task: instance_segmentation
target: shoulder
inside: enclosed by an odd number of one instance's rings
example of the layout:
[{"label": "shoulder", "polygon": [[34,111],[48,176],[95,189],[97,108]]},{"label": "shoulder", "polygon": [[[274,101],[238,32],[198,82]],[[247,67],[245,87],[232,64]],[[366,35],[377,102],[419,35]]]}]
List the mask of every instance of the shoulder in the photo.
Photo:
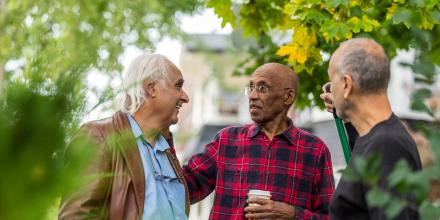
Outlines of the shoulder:
[{"label": "shoulder", "polygon": [[369,140],[367,141],[368,145],[367,150],[392,151],[402,151],[408,150],[412,148],[416,148],[415,142],[413,140],[406,130],[396,129],[389,129],[387,130],[382,130],[368,137]]},{"label": "shoulder", "polygon": [[239,126],[238,125],[230,126],[226,127],[222,129],[218,132],[218,135],[223,136],[225,135],[230,136],[230,135],[237,136],[241,135],[246,134],[255,127],[254,126],[253,124],[245,124],[247,125]]},{"label": "shoulder", "polygon": [[376,153],[380,155],[384,162],[392,164],[400,159],[404,159],[408,162],[416,167],[420,165],[417,147],[415,143],[409,134],[404,130],[394,130],[386,133],[381,133],[374,135],[365,148],[365,154],[372,154]]},{"label": "shoulder", "polygon": [[107,137],[116,132],[115,126],[114,125],[114,121],[113,117],[108,117],[101,119],[87,122],[80,126],[79,135],[85,135],[88,139],[93,139],[98,142],[104,142]]}]

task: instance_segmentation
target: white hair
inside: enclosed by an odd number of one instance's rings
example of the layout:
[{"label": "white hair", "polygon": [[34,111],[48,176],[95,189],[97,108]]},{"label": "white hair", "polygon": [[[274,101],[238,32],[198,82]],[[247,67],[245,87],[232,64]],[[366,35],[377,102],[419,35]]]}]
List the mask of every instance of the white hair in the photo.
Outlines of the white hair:
[{"label": "white hair", "polygon": [[120,103],[120,108],[122,112],[127,113],[134,114],[140,107],[144,102],[148,101],[146,95],[144,87],[144,81],[149,80],[155,82],[159,82],[163,86],[165,81],[163,80],[168,79],[169,81],[168,72],[169,65],[172,65],[172,62],[163,55],[155,54],[142,54],[134,59],[130,64],[122,80],[122,84],[123,90]]}]

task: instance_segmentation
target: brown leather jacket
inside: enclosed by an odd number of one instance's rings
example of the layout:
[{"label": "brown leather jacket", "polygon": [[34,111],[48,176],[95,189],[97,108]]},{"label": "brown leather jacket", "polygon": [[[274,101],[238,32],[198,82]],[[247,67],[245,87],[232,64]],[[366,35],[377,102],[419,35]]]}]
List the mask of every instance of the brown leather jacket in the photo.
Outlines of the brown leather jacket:
[{"label": "brown leather jacket", "polygon": [[[145,193],[145,179],[140,154],[127,117],[125,113],[118,112],[111,117],[96,121],[93,121],[85,124],[82,129],[87,132],[87,136],[97,143],[98,149],[97,154],[93,156],[91,165],[88,167],[87,174],[101,174],[88,183],[81,189],[63,200],[61,204],[59,215],[59,219],[107,219],[122,220],[141,219],[143,212]],[[186,193],[186,214],[189,215],[189,195],[186,183],[181,172],[181,166],[171,148],[165,152],[176,174],[184,185]]]}]

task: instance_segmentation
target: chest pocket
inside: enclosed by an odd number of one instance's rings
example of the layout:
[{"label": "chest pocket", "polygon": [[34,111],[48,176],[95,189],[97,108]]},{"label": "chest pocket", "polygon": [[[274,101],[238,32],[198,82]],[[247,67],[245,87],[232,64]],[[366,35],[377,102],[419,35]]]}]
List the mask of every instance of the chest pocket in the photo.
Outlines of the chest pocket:
[{"label": "chest pocket", "polygon": [[310,196],[312,192],[313,181],[311,177],[302,175],[293,176],[286,173],[284,174],[279,173],[275,174],[269,174],[269,183],[273,183],[272,198],[275,200],[306,208],[310,202]]}]

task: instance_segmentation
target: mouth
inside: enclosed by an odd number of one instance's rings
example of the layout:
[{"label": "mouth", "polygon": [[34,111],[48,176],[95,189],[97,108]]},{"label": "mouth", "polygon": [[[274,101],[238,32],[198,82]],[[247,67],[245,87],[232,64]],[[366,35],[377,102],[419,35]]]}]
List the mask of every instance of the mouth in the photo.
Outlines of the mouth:
[{"label": "mouth", "polygon": [[176,106],[176,110],[177,108],[178,110],[182,107],[182,103],[178,103]]},{"label": "mouth", "polygon": [[262,108],[261,107],[261,106],[255,104],[251,104],[250,103],[249,108],[251,112],[256,111]]}]

